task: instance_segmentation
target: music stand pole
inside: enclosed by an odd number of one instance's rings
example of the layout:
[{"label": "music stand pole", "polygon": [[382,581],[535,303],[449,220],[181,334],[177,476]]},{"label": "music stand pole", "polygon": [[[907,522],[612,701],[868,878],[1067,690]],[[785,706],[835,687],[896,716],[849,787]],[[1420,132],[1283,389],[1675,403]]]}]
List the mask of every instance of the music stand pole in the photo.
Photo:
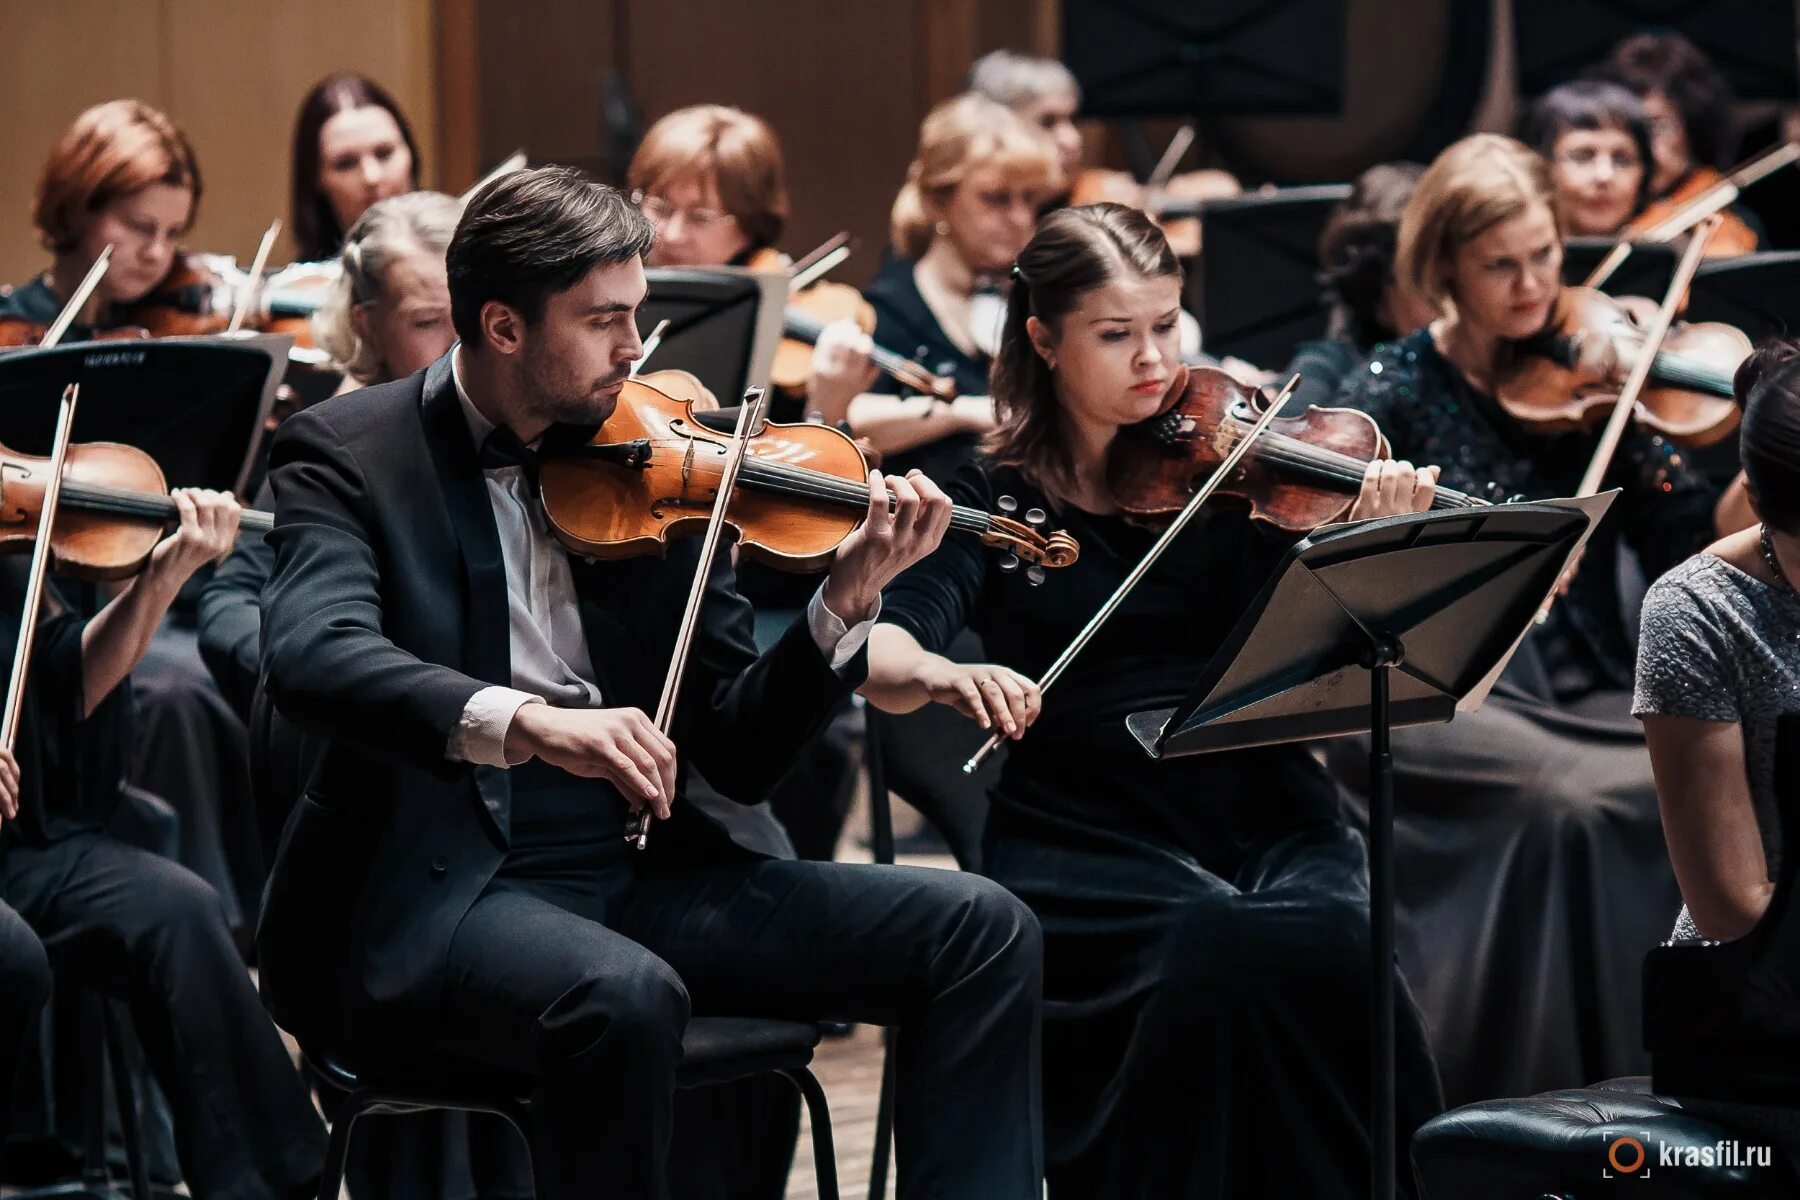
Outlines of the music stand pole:
[{"label": "music stand pole", "polygon": [[1369,850],[1373,1024],[1372,1055],[1372,1196],[1386,1200],[1396,1195],[1396,1031],[1394,1013],[1395,909],[1393,855],[1393,765],[1389,703],[1391,670],[1404,659],[1401,642],[1379,634],[1372,640],[1366,662],[1370,669]]},{"label": "music stand pole", "polygon": [[1131,714],[1127,730],[1155,759],[1368,733],[1370,950],[1371,1196],[1388,1200],[1396,1194],[1398,1164],[1394,798],[1392,727],[1448,722],[1464,703],[1482,697],[1611,499],[1506,505],[1394,517],[1317,531],[1290,550],[1178,707]]}]

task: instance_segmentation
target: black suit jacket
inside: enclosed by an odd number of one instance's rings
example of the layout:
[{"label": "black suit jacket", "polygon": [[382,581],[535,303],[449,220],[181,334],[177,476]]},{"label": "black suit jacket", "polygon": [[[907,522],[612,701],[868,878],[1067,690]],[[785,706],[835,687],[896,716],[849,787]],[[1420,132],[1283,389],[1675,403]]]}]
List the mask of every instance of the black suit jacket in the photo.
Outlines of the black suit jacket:
[{"label": "black suit jacket", "polygon": [[[264,996],[279,1022],[304,1036],[326,1016],[376,1007],[432,1005],[451,935],[501,863],[509,840],[510,792],[506,771],[451,761],[444,753],[467,702],[482,687],[510,682],[508,611],[500,546],[488,495],[446,356],[419,375],[324,402],[289,419],[274,440],[270,464],[276,504],[275,567],[263,596],[262,674],[269,699],[314,741],[299,802],[288,819],[267,889],[258,934]],[[867,670],[861,653],[842,677],[831,670],[801,619],[764,655],[754,649],[751,606],[736,592],[729,556],[723,549],[709,568],[708,593],[688,668],[675,736],[684,766],[692,760],[722,793],[744,802],[756,801],[782,776],[805,742]],[[607,704],[655,710],[698,555],[697,538],[674,544],[667,558],[570,563],[596,678]],[[711,818],[682,803],[652,837],[652,862],[746,855]]]}]

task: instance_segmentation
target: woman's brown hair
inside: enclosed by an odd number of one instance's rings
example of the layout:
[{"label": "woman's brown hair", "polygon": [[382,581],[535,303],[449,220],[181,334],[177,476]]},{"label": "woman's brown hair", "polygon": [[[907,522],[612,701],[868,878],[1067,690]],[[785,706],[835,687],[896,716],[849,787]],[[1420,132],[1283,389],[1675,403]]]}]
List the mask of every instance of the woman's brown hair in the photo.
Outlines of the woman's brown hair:
[{"label": "woman's brown hair", "polygon": [[751,243],[751,250],[777,247],[790,212],[781,144],[770,126],[760,118],[732,107],[705,103],[678,109],[658,120],[645,135],[627,170],[627,191],[654,195],[685,179],[711,179],[726,212],[736,220]]},{"label": "woman's brown hair", "polygon": [[197,212],[203,184],[187,137],[165,114],[133,98],[99,104],[81,113],[58,142],[46,162],[37,187],[32,220],[41,244],[54,253],[63,253],[78,244],[88,219],[114,200],[158,183],[187,188],[193,197],[189,224]]},{"label": "woman's brown hair", "polygon": [[1441,311],[1449,311],[1452,300],[1447,291],[1448,265],[1456,250],[1492,227],[1542,204],[1556,221],[1554,191],[1548,167],[1539,155],[1515,139],[1490,133],[1467,136],[1442,151],[1419,180],[1402,216],[1398,234],[1395,277]]},{"label": "woman's brown hair", "polygon": [[1051,193],[1060,183],[1060,169],[1053,149],[1042,136],[1007,107],[976,93],[965,93],[935,106],[921,124],[917,151],[890,215],[890,237],[895,252],[916,261],[930,247],[934,226],[927,207],[927,198],[945,199],[974,169],[995,165],[1014,178],[1029,180]]},{"label": "woman's brown hair", "polygon": [[355,73],[339,72],[319,81],[303,99],[296,123],[292,153],[292,172],[290,198],[291,232],[301,261],[319,261],[337,256],[346,231],[340,227],[330,201],[320,184],[321,166],[320,134],[327,122],[338,113],[368,107],[382,108],[392,117],[411,156],[411,187],[416,190],[420,183],[421,159],[408,121],[391,95],[373,81]]},{"label": "woman's brown hair", "polygon": [[1033,316],[1060,337],[1062,323],[1088,293],[1129,272],[1143,279],[1170,277],[1180,284],[1184,271],[1160,229],[1141,211],[1111,202],[1060,209],[1046,216],[1016,262],[1000,347],[990,370],[990,389],[999,422],[986,447],[990,458],[999,465],[1016,467],[1053,502],[1063,501],[1073,493],[1073,464],[1068,453],[1053,375],[1031,340],[1026,324]]}]

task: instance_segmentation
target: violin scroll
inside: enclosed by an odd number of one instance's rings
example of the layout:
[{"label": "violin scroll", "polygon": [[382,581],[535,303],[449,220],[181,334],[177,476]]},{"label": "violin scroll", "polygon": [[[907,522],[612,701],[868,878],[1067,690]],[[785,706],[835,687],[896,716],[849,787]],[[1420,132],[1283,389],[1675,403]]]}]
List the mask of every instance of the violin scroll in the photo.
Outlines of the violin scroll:
[{"label": "violin scroll", "polygon": [[1001,571],[1010,573],[1026,565],[1028,582],[1035,587],[1044,581],[1046,568],[1059,569],[1073,564],[1079,556],[1079,545],[1066,531],[1044,532],[1048,524],[1048,513],[1036,506],[1025,511],[1022,520],[1011,515],[1019,510],[1016,497],[1004,495],[995,501],[999,513],[988,517],[988,529],[980,535],[983,544],[1002,553],[997,565]]}]

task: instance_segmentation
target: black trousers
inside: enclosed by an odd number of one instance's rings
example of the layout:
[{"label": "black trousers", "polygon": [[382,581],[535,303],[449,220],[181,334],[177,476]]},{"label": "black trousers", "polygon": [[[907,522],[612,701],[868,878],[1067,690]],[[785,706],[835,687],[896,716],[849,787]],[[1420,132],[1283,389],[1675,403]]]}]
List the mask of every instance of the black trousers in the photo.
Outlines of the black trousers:
[{"label": "black trousers", "polygon": [[11,1106],[19,1060],[30,1024],[36,1017],[48,995],[50,984],[49,968],[44,948],[37,937],[18,914],[4,903],[0,903],[0,1145],[4,1144],[11,1127]]},{"label": "black trousers", "polygon": [[672,869],[639,865],[618,848],[617,822],[576,833],[562,821],[562,853],[537,833],[560,824],[543,810],[597,802],[594,787],[564,776],[569,786],[555,802],[514,787],[513,855],[464,919],[450,946],[447,987],[435,1030],[411,1049],[528,1073],[538,1081],[531,1099],[539,1200],[592,1196],[662,1198],[668,1191],[666,1156],[682,1034],[691,1013],[860,1022],[899,1026],[896,1126],[900,1196],[1035,1200],[1040,1194],[1042,1147],[1038,1076],[1041,946],[1036,920],[1015,897],[987,879],[945,871],[794,861],[763,861]]},{"label": "black trousers", "polygon": [[323,1128],[274,1026],[264,1011],[232,940],[217,893],[194,873],[166,859],[96,833],[67,837],[43,847],[13,846],[0,859],[0,899],[12,905],[41,939],[54,970],[127,1002],[140,1042],[173,1113],[178,1154],[185,1182],[197,1200],[291,1200],[316,1185],[324,1150]]}]

